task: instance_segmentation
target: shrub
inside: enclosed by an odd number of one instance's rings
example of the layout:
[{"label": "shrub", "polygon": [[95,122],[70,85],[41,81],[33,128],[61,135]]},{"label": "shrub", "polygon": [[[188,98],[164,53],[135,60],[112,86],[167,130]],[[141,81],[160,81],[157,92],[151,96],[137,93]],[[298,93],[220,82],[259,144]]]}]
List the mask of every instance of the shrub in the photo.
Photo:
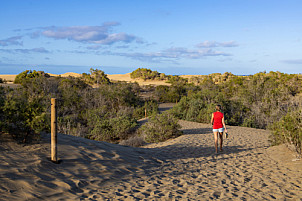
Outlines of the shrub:
[{"label": "shrub", "polygon": [[17,75],[14,81],[15,84],[24,84],[27,80],[35,78],[42,77],[48,78],[51,76],[43,71],[37,71],[27,70]]},{"label": "shrub", "polygon": [[[88,138],[96,140],[112,142],[116,143],[117,142],[128,137],[136,125],[136,121],[133,112],[133,108],[136,108],[140,104],[140,100],[136,91],[135,85],[126,83],[115,83],[98,88],[93,88],[81,81],[68,78],[69,80],[65,80],[63,85],[59,86],[61,97],[61,108],[58,123],[59,130],[64,133]],[[82,133],[79,132],[80,129]]]},{"label": "shrub", "polygon": [[5,123],[2,126],[2,130],[11,134],[12,134],[15,139],[20,140],[26,142],[28,135],[35,134],[41,132],[42,130],[46,131],[50,131],[50,124],[48,121],[49,119],[42,101],[40,97],[36,96],[29,97],[24,88],[19,88],[21,89],[14,90],[6,94],[4,103],[3,107],[3,118]]},{"label": "shrub", "polygon": [[181,98],[181,99],[177,105],[172,108],[170,112],[176,117],[183,120],[199,122],[204,123],[209,123],[211,118],[211,113],[214,112],[215,104],[215,99],[208,101],[208,99],[210,96],[207,92],[209,91],[203,91],[205,92],[199,91],[201,92],[191,94],[190,96]]},{"label": "shrub", "polygon": [[26,71],[20,75],[22,82],[22,87],[15,89],[5,89],[0,87],[0,129],[20,137],[25,137],[30,134],[37,133],[43,131],[48,132],[50,129],[50,98],[57,98],[58,102],[58,132],[73,135],[112,142],[117,142],[128,137],[136,125],[136,120],[133,116],[133,109],[143,104],[142,100],[138,97],[139,91],[139,86],[135,84],[121,83],[115,83],[102,85],[106,87],[93,88],[82,80],[82,78],[69,77],[65,78],[59,77],[46,78],[45,76],[34,76],[38,74]]},{"label": "shrub", "polygon": [[106,116],[97,118],[97,120],[93,119],[94,125],[94,126],[92,130],[88,136],[89,139],[92,139],[100,141],[115,142],[122,140],[127,138],[127,136],[137,125],[136,121],[130,116],[126,114],[122,114],[124,115],[117,115],[117,117],[111,118],[113,117],[109,118]]},{"label": "shrub", "polygon": [[5,99],[5,90],[4,88],[0,86],[0,133],[3,129],[4,124],[5,126],[4,121],[4,116],[3,107]]},{"label": "shrub", "polygon": [[147,117],[154,115],[158,113],[158,103],[155,101],[146,101],[143,106],[139,107],[136,107],[134,110],[134,114],[133,114],[136,119],[140,119],[145,117],[145,110],[146,108],[147,115],[146,113]]},{"label": "shrub", "polygon": [[132,79],[136,79],[139,78],[145,80],[153,80],[157,79],[158,80],[162,80],[166,78],[165,74],[161,73],[161,74],[156,71],[153,71],[149,69],[145,68],[139,68],[137,69],[130,74],[130,76]]},{"label": "shrub", "polygon": [[110,80],[104,72],[104,71],[97,69],[90,68],[90,74],[83,73],[82,75],[82,79],[87,83],[92,85],[96,84],[98,87],[101,84],[109,84],[110,82]]},{"label": "shrub", "polygon": [[107,98],[115,109],[117,109],[121,106],[133,107],[137,106],[141,104],[141,100],[138,95],[139,95],[139,91],[140,89],[138,85],[134,83],[128,83],[120,82],[110,85],[105,86],[107,87],[101,87],[98,89],[98,93]]},{"label": "shrub", "polygon": [[[206,122],[210,116],[211,112],[213,112],[215,104],[221,104],[224,111],[227,124],[252,127],[257,128],[265,128],[270,124],[279,120],[292,106],[291,100],[297,96],[302,90],[302,84],[300,76],[290,74],[290,75],[278,72],[272,72],[268,73],[264,72],[249,76],[236,76],[229,73],[222,74],[212,74],[204,77],[199,83],[198,88],[191,87],[191,91],[187,84],[183,89],[187,93],[182,93],[180,103],[176,105],[172,111],[174,116],[186,120],[201,122]],[[168,97],[170,88],[164,89],[158,88],[159,96]],[[218,80],[214,80],[216,76]]]},{"label": "shrub", "polygon": [[270,138],[273,145],[277,145],[283,143],[288,143],[288,144],[293,146],[300,157],[301,157],[302,151],[302,107],[301,107],[297,110],[288,112],[285,116],[281,118],[281,120],[271,125],[270,128],[272,131]]},{"label": "shrub", "polygon": [[179,76],[176,75],[172,76],[174,75],[170,75],[169,74],[167,83],[171,83],[173,85],[184,85],[188,83],[188,79],[187,78],[183,78]]},{"label": "shrub", "polygon": [[144,138],[141,136],[133,136],[129,138],[129,139],[121,141],[119,144],[122,145],[126,146],[139,147],[144,145],[145,143]]},{"label": "shrub", "polygon": [[61,105],[63,109],[63,110],[74,111],[79,111],[82,107],[83,109],[83,92],[91,87],[84,82],[78,78],[69,77],[67,78],[63,78],[59,80],[58,81],[59,85],[58,86],[58,94],[60,97],[61,101]]},{"label": "shrub", "polygon": [[186,95],[186,87],[183,85],[175,85],[169,86],[159,85],[161,86],[157,86],[155,90],[155,96],[157,97],[158,101],[163,102],[174,102],[172,103],[178,102],[181,98],[182,97]]},{"label": "shrub", "polygon": [[150,120],[139,129],[139,133],[144,137],[146,142],[150,143],[166,141],[166,140],[180,136],[182,132],[178,130],[182,127],[178,124],[178,120],[175,118],[170,114],[166,112],[165,113],[159,114],[154,116],[150,118]]}]

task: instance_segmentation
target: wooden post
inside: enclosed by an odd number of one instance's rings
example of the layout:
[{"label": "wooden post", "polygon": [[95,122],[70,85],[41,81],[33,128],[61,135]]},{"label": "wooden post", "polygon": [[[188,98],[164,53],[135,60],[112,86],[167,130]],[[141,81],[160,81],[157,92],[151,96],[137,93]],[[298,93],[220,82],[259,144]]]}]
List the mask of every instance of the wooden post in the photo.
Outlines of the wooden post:
[{"label": "wooden post", "polygon": [[56,100],[55,98],[51,98],[51,161],[55,162],[59,162],[57,160],[57,115]]},{"label": "wooden post", "polygon": [[145,106],[145,118],[147,118],[147,108]]}]

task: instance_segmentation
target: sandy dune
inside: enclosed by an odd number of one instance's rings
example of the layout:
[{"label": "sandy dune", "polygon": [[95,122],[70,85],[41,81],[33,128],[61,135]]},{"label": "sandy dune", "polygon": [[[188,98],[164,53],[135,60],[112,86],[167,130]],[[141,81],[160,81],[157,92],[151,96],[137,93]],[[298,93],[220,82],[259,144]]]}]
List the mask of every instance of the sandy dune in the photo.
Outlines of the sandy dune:
[{"label": "sandy dune", "polygon": [[[169,85],[171,84],[164,82],[166,81],[145,81],[141,79],[131,79],[130,77],[130,73],[126,73],[128,74],[109,74],[107,75],[110,80],[115,81],[121,81],[132,82],[136,82],[141,85]],[[48,73],[52,76],[57,76],[66,77],[70,76],[75,77],[80,77],[81,75],[81,74],[70,72],[62,74],[54,74]],[[0,73],[0,78],[1,78],[10,82],[8,84],[12,84],[11,82],[13,82],[16,76],[17,75],[1,75]]]},{"label": "sandy dune", "polygon": [[141,79],[131,79],[130,74],[131,73],[126,73],[128,74],[118,74],[108,75],[108,78],[113,81],[121,81],[132,82],[136,82],[140,85],[172,85],[168,83],[165,82],[167,81],[163,81],[153,80],[145,81]]},{"label": "sandy dune", "polygon": [[0,79],[1,77],[3,79],[11,82],[14,81],[14,80],[16,76],[17,75],[8,75],[2,74],[4,75],[0,75]]},{"label": "sandy dune", "polygon": [[224,153],[214,154],[213,141],[210,125],[184,121],[180,121],[185,135],[162,143],[150,144],[142,148],[135,148],[94,141],[65,135],[59,135],[59,158],[63,161],[59,164],[54,164],[48,160],[50,149],[48,136],[43,137],[43,144],[22,147],[5,142],[1,142],[0,147],[1,152],[0,159],[0,200],[301,200],[302,194],[302,178],[301,161],[291,161],[295,157],[289,152],[284,152],[280,159],[280,151],[284,150],[283,146],[269,148],[268,137],[268,131],[258,129],[235,127],[229,127],[230,138],[225,141]]}]

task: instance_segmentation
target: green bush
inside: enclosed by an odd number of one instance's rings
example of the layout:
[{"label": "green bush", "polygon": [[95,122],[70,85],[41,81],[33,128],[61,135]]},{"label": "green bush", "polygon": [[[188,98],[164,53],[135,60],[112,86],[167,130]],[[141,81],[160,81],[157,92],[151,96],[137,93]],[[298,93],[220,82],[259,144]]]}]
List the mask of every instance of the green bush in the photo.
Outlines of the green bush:
[{"label": "green bush", "polygon": [[37,71],[27,70],[19,74],[15,77],[14,83],[17,84],[23,84],[30,79],[41,77],[49,78],[51,76],[43,71]]},{"label": "green bush", "polygon": [[271,131],[272,129],[272,135],[271,133],[270,139],[273,145],[279,145],[277,144],[287,143],[291,145],[295,148],[295,150],[299,155],[301,158],[302,150],[302,107],[301,107],[297,110],[289,112],[277,122],[273,123],[270,127]]},{"label": "green bush", "polygon": [[149,143],[160,142],[168,140],[168,139],[177,137],[181,135],[182,133],[180,130],[179,132],[180,126],[177,119],[173,117],[174,116],[166,112],[165,113],[156,115],[150,118],[150,120],[139,129],[139,133],[141,133],[141,135],[145,137],[145,141]]},{"label": "green bush", "polygon": [[212,100],[211,98],[211,94],[207,93],[212,91],[205,90],[204,91],[200,91],[195,93],[190,93],[190,95],[186,97],[186,96],[182,97],[178,104],[172,108],[170,112],[176,117],[183,120],[199,122],[204,123],[209,123],[211,118],[211,113],[214,112],[215,105],[215,101],[217,98],[215,95]]},{"label": "green bush", "polygon": [[156,72],[158,71],[153,71],[149,69],[145,68],[139,68],[137,69],[130,74],[130,77],[133,79],[137,79],[137,78],[145,80],[162,80],[166,78],[165,74],[161,73]]},{"label": "green bush", "polygon": [[5,126],[4,120],[5,120],[4,116],[3,107],[5,100],[5,90],[4,88],[0,86],[0,132],[2,131],[4,126]]},{"label": "green bush", "polygon": [[136,125],[136,120],[134,117],[134,108],[142,107],[143,102],[139,96],[140,87],[136,84],[120,83],[103,84],[104,87],[94,88],[85,82],[82,78],[68,77],[65,78],[59,77],[46,78],[45,76],[40,76],[35,72],[25,71],[18,77],[22,80],[22,87],[14,89],[6,89],[0,88],[0,126],[2,131],[8,132],[18,137],[25,137],[31,134],[38,133],[42,131],[49,132],[50,128],[50,98],[57,98],[58,111],[58,132],[61,133],[92,138],[90,139],[105,140],[111,142],[117,142],[127,137],[133,130]]},{"label": "green bush", "polygon": [[115,117],[108,117],[108,114],[103,117],[99,116],[93,119],[89,120],[94,122],[88,122],[95,125],[88,136],[89,139],[98,140],[98,141],[117,142],[127,138],[128,136],[133,130],[137,125],[136,121],[132,118],[130,114],[124,114],[120,113]]},{"label": "green bush", "polygon": [[[270,124],[277,121],[286,114],[289,109],[294,107],[292,101],[298,94],[302,92],[302,79],[298,75],[275,72],[266,73],[266,71],[249,76],[236,76],[229,73],[222,74],[212,74],[208,76],[204,76],[197,87],[184,86],[180,102],[172,110],[175,117],[187,120],[208,123],[212,112],[214,112],[214,104],[221,104],[224,112],[227,124],[238,126],[245,126],[257,128],[265,128]],[[168,98],[172,88],[168,88],[160,87],[157,92],[159,97]],[[216,76],[218,80],[215,81]]]},{"label": "green bush", "polygon": [[139,107],[136,107],[134,110],[134,114],[133,114],[136,119],[140,119],[145,117],[145,110],[146,108],[147,116],[148,117],[154,115],[158,113],[158,103],[155,101],[146,101],[143,106]]},{"label": "green bush", "polygon": [[182,98],[180,97],[186,96],[187,91],[186,86],[182,85],[174,85],[170,86],[160,85],[161,86],[157,86],[154,93],[157,98],[159,102],[173,102],[173,103],[177,102]]},{"label": "green bush", "polygon": [[184,85],[188,83],[188,79],[187,78],[183,78],[179,76],[175,75],[170,75],[169,74],[167,83],[171,83],[173,85]]},{"label": "green bush", "polygon": [[83,73],[82,75],[82,79],[88,84],[94,85],[95,83],[98,86],[102,84],[109,84],[110,82],[110,80],[104,72],[104,71],[97,69],[90,68],[90,74]]},{"label": "green bush", "polygon": [[139,97],[139,91],[140,89],[138,84],[132,83],[118,82],[120,83],[116,83],[109,85],[105,86],[107,87],[102,87],[97,90],[99,94],[100,94],[107,99],[110,100],[110,104],[112,104],[112,107],[118,110],[120,106],[132,107],[136,107],[142,103],[142,101]]},{"label": "green bush", "polygon": [[31,134],[36,134],[42,131],[50,131],[50,125],[48,116],[42,101],[42,98],[38,96],[29,96],[29,93],[26,93],[26,89],[22,88],[19,88],[6,93],[4,103],[2,107],[3,113],[2,117],[4,122],[2,125],[2,130],[9,133],[13,135],[14,138],[18,140],[27,141],[27,137],[33,135]]},{"label": "green bush", "polygon": [[[80,78],[49,77],[47,73],[34,71],[24,71],[17,76],[15,82],[23,85],[16,89],[0,88],[0,129],[7,132],[28,134],[43,131],[49,131],[50,123],[50,97],[58,98],[58,124],[59,132],[74,135],[113,142],[117,142],[128,137],[134,128],[136,119],[143,117],[145,107],[147,107],[148,116],[157,112],[157,102],[152,100],[145,102],[140,98],[141,87],[137,83],[131,84],[122,82],[116,83],[110,83],[103,71],[91,69],[91,74]],[[277,122],[290,111],[295,111],[295,99],[301,96],[302,88],[302,77],[298,75],[275,72],[263,72],[248,76],[236,76],[229,73],[205,76],[199,81],[197,87],[176,76],[171,76],[172,86],[157,86],[154,92],[158,102],[179,102],[171,111],[175,117],[186,120],[209,123],[215,104],[222,104],[227,124],[260,128],[265,128],[272,123]],[[146,126],[145,130],[152,130],[148,133],[160,133],[159,135],[153,134],[148,134],[150,142],[152,138],[159,140],[167,139],[178,135],[176,131],[164,133],[160,129],[173,130],[171,117],[156,116],[149,122],[158,121],[160,125],[165,122],[157,132],[155,124]],[[146,69],[140,69],[135,76],[143,72],[143,77],[147,79],[168,78],[163,74]],[[275,138],[275,142],[294,142],[295,138],[293,136],[289,138]],[[94,88],[89,85],[99,84],[99,88]],[[285,121],[294,121],[287,116]],[[282,126],[291,131],[289,126]]]},{"label": "green bush", "polygon": [[61,104],[61,108],[65,111],[67,110],[72,112],[73,111],[78,111],[82,109],[83,107],[85,108],[83,101],[83,93],[85,93],[85,91],[90,89],[91,87],[89,86],[84,82],[78,78],[69,77],[67,78],[61,78],[58,82],[58,93]]}]

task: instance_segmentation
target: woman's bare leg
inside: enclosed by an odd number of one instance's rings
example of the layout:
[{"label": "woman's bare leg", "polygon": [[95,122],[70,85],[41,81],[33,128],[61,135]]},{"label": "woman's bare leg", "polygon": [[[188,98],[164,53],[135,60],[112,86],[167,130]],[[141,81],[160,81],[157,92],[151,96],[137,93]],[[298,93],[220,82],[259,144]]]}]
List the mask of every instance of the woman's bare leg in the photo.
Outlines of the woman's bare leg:
[{"label": "woman's bare leg", "polygon": [[215,148],[217,154],[218,152],[218,132],[213,132],[214,134]]},{"label": "woman's bare leg", "polygon": [[222,147],[223,145],[223,132],[219,132],[220,142],[220,151],[223,151]]}]

